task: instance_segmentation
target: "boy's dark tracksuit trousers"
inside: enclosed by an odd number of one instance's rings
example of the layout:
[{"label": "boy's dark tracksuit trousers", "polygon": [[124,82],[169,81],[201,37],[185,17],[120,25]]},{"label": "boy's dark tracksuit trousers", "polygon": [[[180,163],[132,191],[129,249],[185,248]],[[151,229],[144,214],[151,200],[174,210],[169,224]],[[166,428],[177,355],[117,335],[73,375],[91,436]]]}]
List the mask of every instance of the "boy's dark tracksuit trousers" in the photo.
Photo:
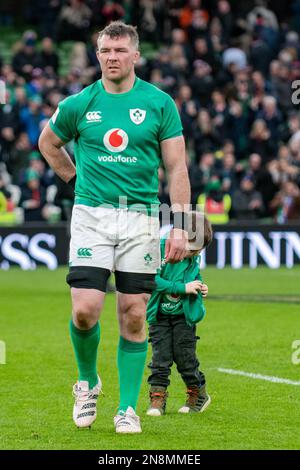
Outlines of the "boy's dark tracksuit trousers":
[{"label": "boy's dark tracksuit trousers", "polygon": [[148,379],[148,383],[152,386],[168,387],[170,383],[169,376],[171,372],[171,367],[174,361],[177,365],[177,369],[181,376],[187,387],[194,386],[201,386],[205,384],[205,376],[199,369],[199,363],[196,353],[196,346],[198,337],[196,335],[196,325],[190,326],[186,323],[184,315],[164,315],[158,312],[157,323],[149,325],[149,341],[152,345],[152,360],[148,367],[150,368],[151,374]]}]

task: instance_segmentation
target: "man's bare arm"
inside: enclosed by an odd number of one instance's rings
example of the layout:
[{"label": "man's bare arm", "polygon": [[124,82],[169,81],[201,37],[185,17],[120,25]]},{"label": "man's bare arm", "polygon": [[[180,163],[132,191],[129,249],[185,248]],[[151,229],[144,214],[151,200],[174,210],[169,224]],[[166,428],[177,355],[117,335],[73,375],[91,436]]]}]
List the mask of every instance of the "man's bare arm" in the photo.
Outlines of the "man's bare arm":
[{"label": "man's bare arm", "polygon": [[76,174],[76,169],[68,153],[63,147],[65,144],[50,128],[48,123],[43,130],[40,136],[39,141],[39,148],[42,154],[56,174],[64,181],[68,183]]},{"label": "man's bare arm", "polygon": [[[188,174],[185,157],[185,145],[183,136],[173,138],[161,141],[161,149],[163,161],[167,172],[170,198],[173,212],[187,212],[189,209],[191,192],[190,194],[190,186]],[[187,233],[181,229],[175,228],[171,232],[166,244],[165,257],[166,255],[166,262],[175,263],[183,259],[186,253],[186,247]]]},{"label": "man's bare arm", "polygon": [[167,173],[169,187],[169,191],[171,203],[174,207],[174,211],[187,211],[190,203],[191,192],[185,156],[185,144],[183,136],[178,136],[161,142],[161,147],[162,157]]}]

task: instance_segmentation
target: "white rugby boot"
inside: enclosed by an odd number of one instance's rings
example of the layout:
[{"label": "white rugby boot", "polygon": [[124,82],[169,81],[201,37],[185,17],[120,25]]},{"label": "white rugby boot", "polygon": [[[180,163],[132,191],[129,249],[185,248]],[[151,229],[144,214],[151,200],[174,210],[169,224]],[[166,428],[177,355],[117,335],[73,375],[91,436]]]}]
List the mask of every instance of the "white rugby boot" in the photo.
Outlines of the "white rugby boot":
[{"label": "white rugby boot", "polygon": [[140,419],[136,414],[132,407],[128,407],[125,413],[124,414],[120,414],[114,417],[114,424],[116,429],[116,433],[140,433],[142,432],[140,423]]},{"label": "white rugby boot", "polygon": [[96,420],[97,412],[96,403],[97,405],[97,400],[102,388],[102,383],[100,378],[98,375],[98,382],[93,389],[89,390],[89,385],[87,381],[78,381],[73,387],[73,395],[75,399],[73,410],[73,420],[76,426],[79,428],[91,427],[92,423]]}]

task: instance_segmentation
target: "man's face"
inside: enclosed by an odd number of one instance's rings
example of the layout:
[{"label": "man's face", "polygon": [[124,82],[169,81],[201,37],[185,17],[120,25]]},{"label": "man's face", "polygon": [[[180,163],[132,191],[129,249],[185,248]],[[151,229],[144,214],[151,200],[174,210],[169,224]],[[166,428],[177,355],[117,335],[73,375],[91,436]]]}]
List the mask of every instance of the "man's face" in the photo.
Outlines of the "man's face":
[{"label": "man's face", "polygon": [[133,70],[134,64],[138,59],[140,55],[132,43],[129,36],[114,38],[104,35],[98,43],[99,50],[97,52],[97,57],[99,61],[103,76],[109,80],[118,83],[127,78]]},{"label": "man's face", "polygon": [[247,193],[253,191],[254,187],[253,183],[252,181],[248,179],[244,179],[243,181],[242,179],[241,186],[242,190]]}]

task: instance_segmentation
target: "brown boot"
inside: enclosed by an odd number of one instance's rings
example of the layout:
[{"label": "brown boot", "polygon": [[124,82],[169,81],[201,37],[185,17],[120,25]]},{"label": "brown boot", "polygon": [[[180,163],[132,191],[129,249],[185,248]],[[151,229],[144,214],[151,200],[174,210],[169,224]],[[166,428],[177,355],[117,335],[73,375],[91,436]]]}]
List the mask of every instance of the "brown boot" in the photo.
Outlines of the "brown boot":
[{"label": "brown boot", "polygon": [[178,410],[179,413],[202,412],[208,407],[211,402],[211,397],[207,394],[205,385],[200,387],[195,385],[187,388],[187,399],[185,405]]},{"label": "brown boot", "polygon": [[160,416],[164,414],[165,414],[166,402],[166,400],[168,396],[168,394],[165,387],[157,386],[151,386],[150,392],[149,393],[150,401],[150,405],[147,411],[147,415],[150,416]]}]

